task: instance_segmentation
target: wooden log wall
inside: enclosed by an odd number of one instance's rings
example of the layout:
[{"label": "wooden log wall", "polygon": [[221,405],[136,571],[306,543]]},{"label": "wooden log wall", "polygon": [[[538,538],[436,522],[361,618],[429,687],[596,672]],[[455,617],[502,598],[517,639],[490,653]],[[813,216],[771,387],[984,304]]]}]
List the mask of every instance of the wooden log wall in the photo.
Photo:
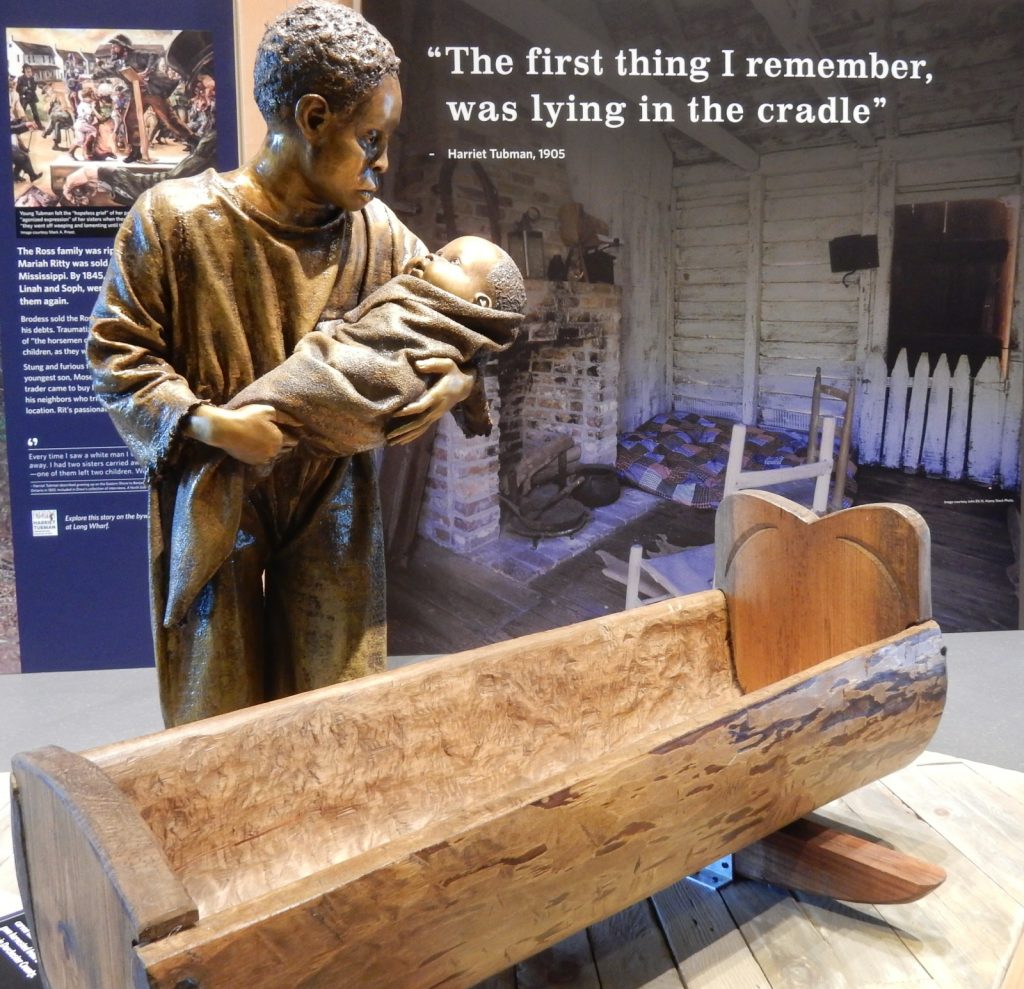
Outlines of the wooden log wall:
[{"label": "wooden log wall", "polygon": [[[897,204],[971,198],[1020,197],[1023,158],[1004,128],[985,126],[892,140],[880,149],[822,148],[765,155],[756,174],[725,164],[679,166],[675,174],[675,244],[676,278],[673,347],[673,407],[783,424],[787,411],[806,410],[815,368],[821,366],[825,382],[843,385],[864,380],[868,360],[880,359],[887,347],[894,214]],[[1019,479],[1019,402],[1016,425],[1010,424],[1001,406],[986,416],[1001,416],[998,430],[984,442],[975,442],[975,470],[965,476]],[[856,232],[878,236],[880,268],[851,276],[846,287],[829,266],[828,240]],[[1020,341],[1024,335],[1024,254],[1018,237],[1018,267],[1008,361],[997,387],[1010,392],[1021,369]],[[854,435],[855,447],[881,448],[886,410],[861,400]],[[914,449],[924,450],[930,439],[913,431],[909,437],[900,431],[900,462]],[[912,422],[925,423],[930,391],[918,389]],[[998,469],[979,466],[993,462],[986,449],[999,444]],[[996,382],[983,383],[979,393],[996,390]],[[967,429],[965,423],[950,423],[949,429]]]}]

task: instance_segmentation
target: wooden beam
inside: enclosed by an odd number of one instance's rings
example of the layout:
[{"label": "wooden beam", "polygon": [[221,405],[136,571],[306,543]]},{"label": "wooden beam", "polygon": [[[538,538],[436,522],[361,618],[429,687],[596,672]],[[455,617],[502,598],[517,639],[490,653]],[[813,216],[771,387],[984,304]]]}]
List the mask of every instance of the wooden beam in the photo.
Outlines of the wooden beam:
[{"label": "wooden beam", "polygon": [[[801,25],[797,17],[790,12],[787,5],[779,4],[777,0],[749,0],[762,17],[788,54],[796,56],[809,56],[815,59],[823,58],[823,54],[817,42]],[[823,99],[848,96],[846,89],[837,81],[814,78],[807,81],[811,88]],[[863,124],[845,124],[842,129],[859,145],[866,148],[874,146],[875,142],[870,130]]]},{"label": "wooden beam", "polygon": [[[587,53],[602,49],[608,53],[608,44],[603,39],[580,27],[543,0],[518,0],[510,4],[497,4],[492,0],[464,0],[468,5],[527,39],[544,45],[561,46],[565,53],[574,52]],[[670,127],[747,171],[756,171],[759,161],[759,154],[724,128],[714,124],[694,124],[685,119],[677,119]],[[606,72],[597,81],[617,94],[637,103],[645,95],[649,100],[669,102],[675,108],[680,102],[680,95],[652,79],[638,80],[614,76],[606,66]]]},{"label": "wooden beam", "polygon": [[946,872],[936,865],[894,850],[878,842],[804,818],[734,854],[734,874],[813,894],[850,902],[885,904],[909,903],[921,898],[937,888],[946,878]]},{"label": "wooden beam", "polygon": [[758,173],[749,177],[747,271],[745,305],[743,376],[742,391],[742,422],[749,424],[755,424],[758,405],[758,387],[763,259],[762,255],[764,202],[764,177]]}]

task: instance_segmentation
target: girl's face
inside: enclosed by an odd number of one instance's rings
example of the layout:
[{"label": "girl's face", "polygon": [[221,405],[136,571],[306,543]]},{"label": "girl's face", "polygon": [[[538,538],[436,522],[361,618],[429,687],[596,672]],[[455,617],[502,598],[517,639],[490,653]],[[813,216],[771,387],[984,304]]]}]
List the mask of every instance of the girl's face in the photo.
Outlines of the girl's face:
[{"label": "girl's face", "polygon": [[329,110],[310,139],[310,153],[307,180],[310,192],[319,203],[354,212],[359,210],[373,199],[379,190],[380,177],[388,168],[387,150],[389,141],[400,119],[402,108],[402,93],[396,76],[386,76],[367,96],[355,111],[344,117]]}]

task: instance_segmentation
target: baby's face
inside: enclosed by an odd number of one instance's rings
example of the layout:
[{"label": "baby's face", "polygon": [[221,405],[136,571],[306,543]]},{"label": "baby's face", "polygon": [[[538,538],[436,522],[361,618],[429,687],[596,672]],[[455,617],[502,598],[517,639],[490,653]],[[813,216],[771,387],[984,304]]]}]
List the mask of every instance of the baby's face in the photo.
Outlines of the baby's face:
[{"label": "baby's face", "polygon": [[480,237],[464,236],[452,241],[436,251],[415,259],[406,266],[405,273],[420,277],[429,283],[466,301],[490,307],[492,301],[487,277],[501,258],[499,251],[492,243]]}]

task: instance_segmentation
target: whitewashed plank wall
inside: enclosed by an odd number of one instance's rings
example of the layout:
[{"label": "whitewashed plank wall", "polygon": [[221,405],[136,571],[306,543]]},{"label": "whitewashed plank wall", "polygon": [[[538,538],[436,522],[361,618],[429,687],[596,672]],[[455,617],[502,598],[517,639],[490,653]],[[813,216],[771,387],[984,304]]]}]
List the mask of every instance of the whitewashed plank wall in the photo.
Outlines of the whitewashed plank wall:
[{"label": "whitewashed plank wall", "polygon": [[[723,414],[749,422],[777,417],[779,409],[806,410],[816,366],[822,368],[824,381],[842,386],[870,379],[887,341],[890,248],[896,204],[954,198],[1020,197],[1022,160],[1019,149],[1008,149],[1005,128],[981,127],[898,139],[881,154],[848,148],[814,149],[763,156],[756,175],[725,164],[678,167],[675,172],[675,299],[672,396],[674,407]],[[905,368],[905,385],[897,371],[896,389],[905,388],[903,412],[894,411],[886,433],[887,409],[860,397],[854,441],[862,462],[898,464],[915,459],[933,474],[996,479],[985,483],[1018,484],[1020,473],[1020,343],[1024,329],[1019,285],[1011,334],[1011,373],[1007,381],[972,382],[966,368],[943,368],[922,387]],[[878,233],[881,267],[852,277],[847,285],[829,268],[828,240],[851,233]],[[943,404],[952,411],[939,430]],[[976,395],[979,405],[974,419],[969,419]],[[983,422],[991,437],[977,432]],[[883,370],[886,396],[891,386]]]},{"label": "whitewashed plank wall", "polygon": [[673,340],[673,404],[741,418],[743,398],[743,370],[749,262],[749,176],[732,166],[698,166],[676,171],[675,232],[675,314]]}]

